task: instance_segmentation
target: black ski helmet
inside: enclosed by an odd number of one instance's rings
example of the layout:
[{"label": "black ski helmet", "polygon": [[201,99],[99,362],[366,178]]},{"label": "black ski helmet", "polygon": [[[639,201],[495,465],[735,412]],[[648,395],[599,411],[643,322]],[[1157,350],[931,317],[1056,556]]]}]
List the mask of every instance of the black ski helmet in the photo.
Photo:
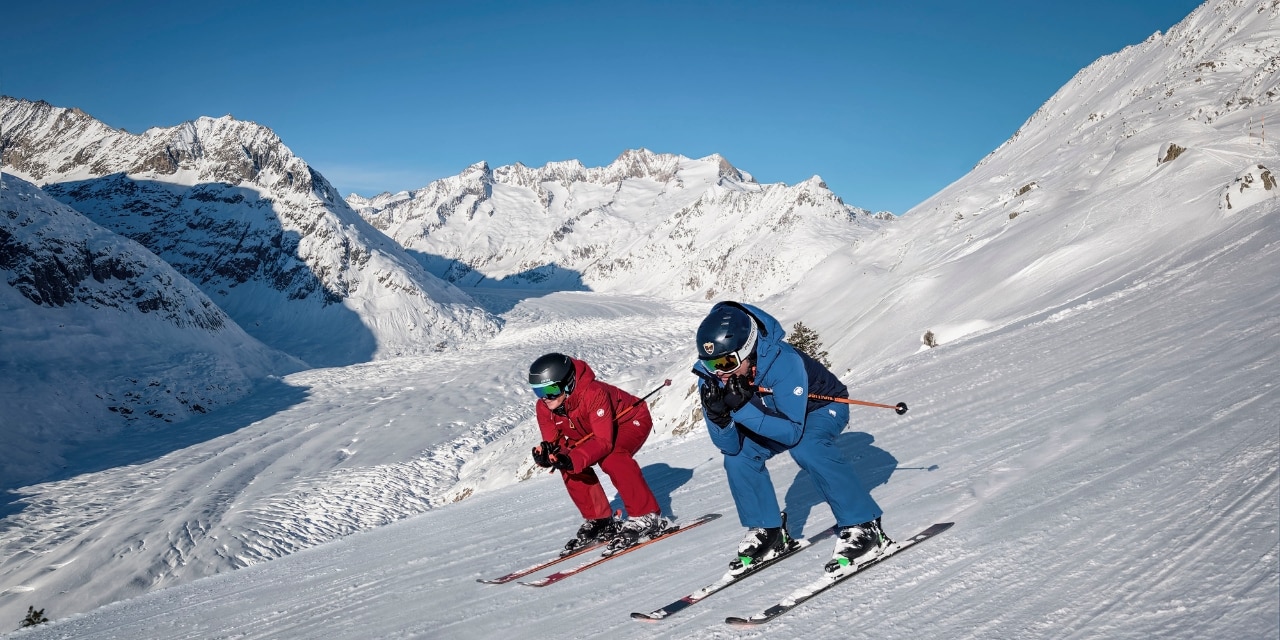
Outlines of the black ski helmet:
[{"label": "black ski helmet", "polygon": [[[559,353],[549,353],[538,358],[530,365],[529,374],[529,382],[534,388],[540,397],[555,397],[562,393],[571,394],[574,388],[576,381],[575,367],[570,357]],[[550,391],[544,395],[543,390]]]},{"label": "black ski helmet", "polygon": [[718,368],[722,370],[733,370],[743,361],[752,355],[756,345],[758,331],[755,319],[744,309],[736,304],[722,302],[715,305],[699,327],[696,335],[698,358],[713,372]]}]

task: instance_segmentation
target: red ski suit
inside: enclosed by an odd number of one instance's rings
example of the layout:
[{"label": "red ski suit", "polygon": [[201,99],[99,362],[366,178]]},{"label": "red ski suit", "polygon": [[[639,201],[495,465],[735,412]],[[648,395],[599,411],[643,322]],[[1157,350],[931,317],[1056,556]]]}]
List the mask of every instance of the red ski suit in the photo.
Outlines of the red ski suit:
[{"label": "red ski suit", "polygon": [[598,464],[607,475],[618,492],[629,517],[658,513],[659,506],[633,457],[647,439],[652,427],[652,420],[646,403],[625,391],[596,379],[593,371],[586,362],[571,358],[575,369],[576,381],[573,391],[565,397],[564,403],[553,413],[541,399],[536,404],[536,416],[543,440],[559,444],[573,462],[573,471],[562,471],[561,475],[572,500],[586,519],[610,518],[612,512],[609,501],[592,466]]}]

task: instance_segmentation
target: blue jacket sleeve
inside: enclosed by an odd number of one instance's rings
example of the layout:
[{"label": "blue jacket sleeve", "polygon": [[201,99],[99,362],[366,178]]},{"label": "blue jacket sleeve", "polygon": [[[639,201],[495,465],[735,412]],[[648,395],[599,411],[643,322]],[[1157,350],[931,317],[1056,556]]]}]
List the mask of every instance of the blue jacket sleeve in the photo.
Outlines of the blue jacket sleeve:
[{"label": "blue jacket sleeve", "polygon": [[731,414],[735,423],[752,432],[788,447],[794,446],[803,435],[808,398],[808,379],[802,360],[796,352],[785,348],[756,382],[759,386],[773,389],[770,397],[757,395],[748,403]]}]

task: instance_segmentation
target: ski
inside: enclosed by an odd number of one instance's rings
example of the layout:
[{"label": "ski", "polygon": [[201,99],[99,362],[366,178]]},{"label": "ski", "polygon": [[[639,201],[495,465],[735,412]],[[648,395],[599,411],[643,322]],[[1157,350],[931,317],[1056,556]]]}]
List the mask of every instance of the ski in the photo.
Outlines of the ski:
[{"label": "ski", "polygon": [[857,574],[915,545],[941,533],[952,527],[954,523],[948,522],[935,524],[905,541],[898,543],[897,549],[850,570],[839,571],[822,577],[794,591],[786,598],[761,613],[748,618],[727,617],[725,623],[735,626],[752,626],[766,623],[789,611],[807,600]]},{"label": "ski", "polygon": [[610,560],[622,556],[651,544],[696,527],[721,517],[719,513],[711,513],[702,516],[685,524],[676,524],[656,537],[616,551],[608,550],[599,557],[573,567],[550,574],[540,579],[528,582],[519,582],[518,584],[537,587],[546,586],[557,582]]},{"label": "ski", "polygon": [[596,541],[566,554],[496,578],[478,578],[477,582],[488,584],[504,584],[544,569],[559,563],[579,556],[596,549],[603,547],[606,543],[605,541]]},{"label": "ski", "polygon": [[740,572],[729,571],[716,581],[663,607],[648,613],[634,612],[630,614],[632,618],[644,621],[660,621],[701,601],[706,598],[794,555],[817,542],[835,536],[836,527],[830,527],[810,538],[795,540],[795,544],[783,554],[764,562],[757,563]]}]

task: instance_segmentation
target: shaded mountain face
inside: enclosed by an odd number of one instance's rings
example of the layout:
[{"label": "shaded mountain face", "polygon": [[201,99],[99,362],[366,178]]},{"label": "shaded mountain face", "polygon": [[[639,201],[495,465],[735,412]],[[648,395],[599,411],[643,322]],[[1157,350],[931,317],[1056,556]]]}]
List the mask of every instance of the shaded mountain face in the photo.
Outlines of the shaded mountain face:
[{"label": "shaded mountain face", "polygon": [[[82,443],[112,436],[129,427],[161,428],[213,410],[245,397],[261,377],[299,370],[303,364],[269,348],[250,337],[195,285],[142,245],[103,228],[30,183],[5,174],[0,179],[0,312],[5,320],[0,331],[0,361],[4,375],[0,401],[6,408],[4,431],[8,453],[0,463],[0,489],[38,477],[65,465],[64,454],[75,454]],[[57,390],[58,402],[47,402],[50,388]]]},{"label": "shaded mountain face", "polygon": [[892,216],[877,216],[845,204],[816,177],[794,186],[779,184],[762,185],[718,155],[695,159],[638,149],[625,152],[607,167],[587,168],[575,161],[552,163],[535,169],[520,164],[491,168],[484,162],[415,191],[364,198],[353,194],[347,200],[363,217],[409,250],[434,274],[463,287],[520,287],[561,290],[590,290],[693,299],[726,297],[763,298],[797,284],[804,272],[838,248],[864,241]]},{"label": "shaded mountain face", "polygon": [[41,103],[0,98],[4,165],[103,226],[142,243],[192,281],[253,336],[318,366],[345,365],[391,354],[428,351],[490,335],[498,328],[495,320],[464,293],[428,274],[396,244],[359,219],[321,175],[315,173],[265,127],[229,118],[207,118],[135,135],[115,130],[81,112]]},{"label": "shaded mountain face", "polygon": [[174,326],[216,331],[231,323],[228,317],[201,292],[171,267],[140,244],[108,231],[48,195],[32,184],[5,174],[0,179],[0,203],[0,269],[5,272],[6,282],[31,304],[42,308],[58,308],[74,305],[113,309],[126,313],[148,314]]}]

